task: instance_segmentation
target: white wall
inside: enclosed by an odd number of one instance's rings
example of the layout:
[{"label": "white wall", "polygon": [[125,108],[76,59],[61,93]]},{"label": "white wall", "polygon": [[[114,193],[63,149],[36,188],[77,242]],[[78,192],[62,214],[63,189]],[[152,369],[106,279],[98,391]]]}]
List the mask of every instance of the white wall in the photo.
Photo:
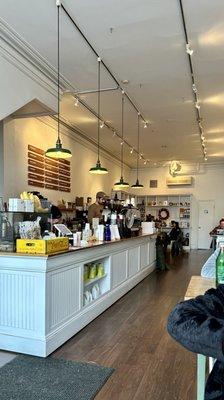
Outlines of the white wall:
[{"label": "white wall", "polygon": [[[30,144],[45,150],[55,145],[57,133],[54,128],[43,122],[50,120],[48,118],[40,120],[35,118],[27,118],[25,119],[7,120],[4,124],[4,162],[5,198],[17,196],[24,190],[39,190],[45,194],[49,199],[56,204],[59,199],[64,199],[69,201],[74,200],[76,196],[91,196],[94,198],[97,191],[102,190],[110,194],[113,185],[120,177],[120,168],[119,164],[108,157],[101,156],[101,162],[109,171],[109,175],[95,176],[88,173],[89,169],[96,164],[97,155],[95,147],[91,149],[76,141],[69,132],[63,132],[62,137],[63,146],[72,150],[73,157],[71,159],[72,178],[71,183],[71,193],[64,193],[51,190],[39,189],[27,185],[27,145]],[[129,178],[130,169],[125,169],[125,178]]]},{"label": "white wall", "polygon": [[51,109],[56,109],[57,100],[56,95],[55,87],[52,83],[50,84],[47,80],[43,81],[36,77],[36,80],[30,77],[24,67],[24,70],[19,69],[18,65],[14,65],[7,60],[0,54],[0,76],[5,78],[0,80],[0,120],[4,119],[23,106],[32,100],[37,99]]},{"label": "white wall", "polygon": [[3,133],[3,121],[0,121],[0,197],[2,197],[4,192],[4,150]]},{"label": "white wall", "polygon": [[[189,187],[166,187],[166,178],[169,177],[169,172],[168,167],[154,168],[148,168],[140,170],[140,182],[144,185],[144,189],[138,190],[138,195],[146,195],[181,194],[193,194],[196,201],[192,211],[192,225],[193,247],[197,247],[198,219],[197,206],[199,200],[214,200],[215,206],[214,225],[216,225],[221,218],[224,217],[224,165],[208,166],[201,166],[197,172],[190,174],[190,168],[188,174],[193,177],[193,184]],[[158,188],[150,188],[149,183],[150,179],[158,179]],[[134,182],[136,178],[136,172],[132,169],[130,177],[130,182]]]}]

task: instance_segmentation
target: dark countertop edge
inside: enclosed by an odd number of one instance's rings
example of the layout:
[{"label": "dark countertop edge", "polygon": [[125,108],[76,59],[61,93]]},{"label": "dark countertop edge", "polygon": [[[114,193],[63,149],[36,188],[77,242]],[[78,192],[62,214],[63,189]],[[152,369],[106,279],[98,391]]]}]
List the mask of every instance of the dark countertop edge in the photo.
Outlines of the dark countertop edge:
[{"label": "dark countertop edge", "polygon": [[45,259],[57,256],[69,254],[79,251],[88,250],[99,247],[105,246],[112,245],[125,242],[129,240],[137,239],[156,236],[156,233],[152,234],[143,234],[141,235],[128,238],[125,238],[118,240],[107,242],[98,242],[88,246],[82,247],[71,248],[67,250],[63,250],[63,251],[50,254],[45,254],[33,253],[35,254],[27,253],[7,252],[0,252],[0,257],[29,257],[40,258]]}]

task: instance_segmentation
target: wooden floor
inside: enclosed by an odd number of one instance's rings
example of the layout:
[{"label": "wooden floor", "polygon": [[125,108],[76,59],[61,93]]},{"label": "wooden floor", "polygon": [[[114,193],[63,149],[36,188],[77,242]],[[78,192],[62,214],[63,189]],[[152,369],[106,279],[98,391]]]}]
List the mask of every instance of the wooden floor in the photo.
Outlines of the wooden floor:
[{"label": "wooden floor", "polygon": [[52,355],[67,359],[91,362],[115,368],[115,372],[97,396],[95,400],[195,400],[196,380],[196,356],[184,349],[170,338],[166,331],[167,316],[174,305],[183,299],[187,286],[192,275],[199,275],[202,264],[208,257],[209,251],[200,251],[193,251],[182,258],[176,258],[172,269],[167,272],[153,273],[59,349]]}]

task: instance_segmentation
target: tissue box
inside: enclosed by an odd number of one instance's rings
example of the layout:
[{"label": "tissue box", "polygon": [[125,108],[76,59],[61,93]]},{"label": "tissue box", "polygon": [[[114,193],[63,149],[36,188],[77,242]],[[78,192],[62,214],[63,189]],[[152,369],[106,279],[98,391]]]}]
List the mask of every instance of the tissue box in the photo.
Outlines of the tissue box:
[{"label": "tissue box", "polygon": [[25,212],[34,212],[34,201],[32,200],[27,199],[29,200],[24,200],[23,199],[24,203]]},{"label": "tissue box", "polygon": [[69,239],[67,238],[62,237],[58,238],[50,239],[46,240],[40,239],[35,240],[23,239],[17,239],[16,244],[16,252],[20,253],[39,254],[50,254],[68,250],[69,246]]},{"label": "tissue box", "polygon": [[155,232],[155,223],[153,222],[142,222],[141,227],[142,225],[142,234],[154,234]]},{"label": "tissue box", "polygon": [[23,212],[25,211],[25,207],[24,200],[16,198],[10,198],[9,201],[9,211],[14,212]]}]

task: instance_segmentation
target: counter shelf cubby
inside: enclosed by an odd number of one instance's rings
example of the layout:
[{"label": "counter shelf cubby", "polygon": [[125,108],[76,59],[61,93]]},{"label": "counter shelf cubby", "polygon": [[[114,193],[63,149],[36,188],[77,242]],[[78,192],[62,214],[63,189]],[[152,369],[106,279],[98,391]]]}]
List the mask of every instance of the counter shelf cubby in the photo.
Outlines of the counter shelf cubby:
[{"label": "counter shelf cubby", "polygon": [[[87,307],[88,306],[99,299],[111,289],[110,284],[110,257],[108,257],[101,259],[93,260],[89,263],[83,265],[83,307]],[[92,279],[84,280],[84,275],[85,267],[89,267],[94,264],[98,265],[100,264],[104,266],[104,275],[99,277],[96,276],[96,277]],[[86,291],[90,291],[92,294],[92,289],[96,283],[99,287],[99,296],[85,304],[84,297]]]},{"label": "counter shelf cubby", "polygon": [[102,275],[104,276],[93,278],[95,279],[89,279],[86,281],[84,281],[84,287],[86,287],[90,286],[90,285],[95,283],[98,282],[106,277],[107,277],[107,274]]}]

